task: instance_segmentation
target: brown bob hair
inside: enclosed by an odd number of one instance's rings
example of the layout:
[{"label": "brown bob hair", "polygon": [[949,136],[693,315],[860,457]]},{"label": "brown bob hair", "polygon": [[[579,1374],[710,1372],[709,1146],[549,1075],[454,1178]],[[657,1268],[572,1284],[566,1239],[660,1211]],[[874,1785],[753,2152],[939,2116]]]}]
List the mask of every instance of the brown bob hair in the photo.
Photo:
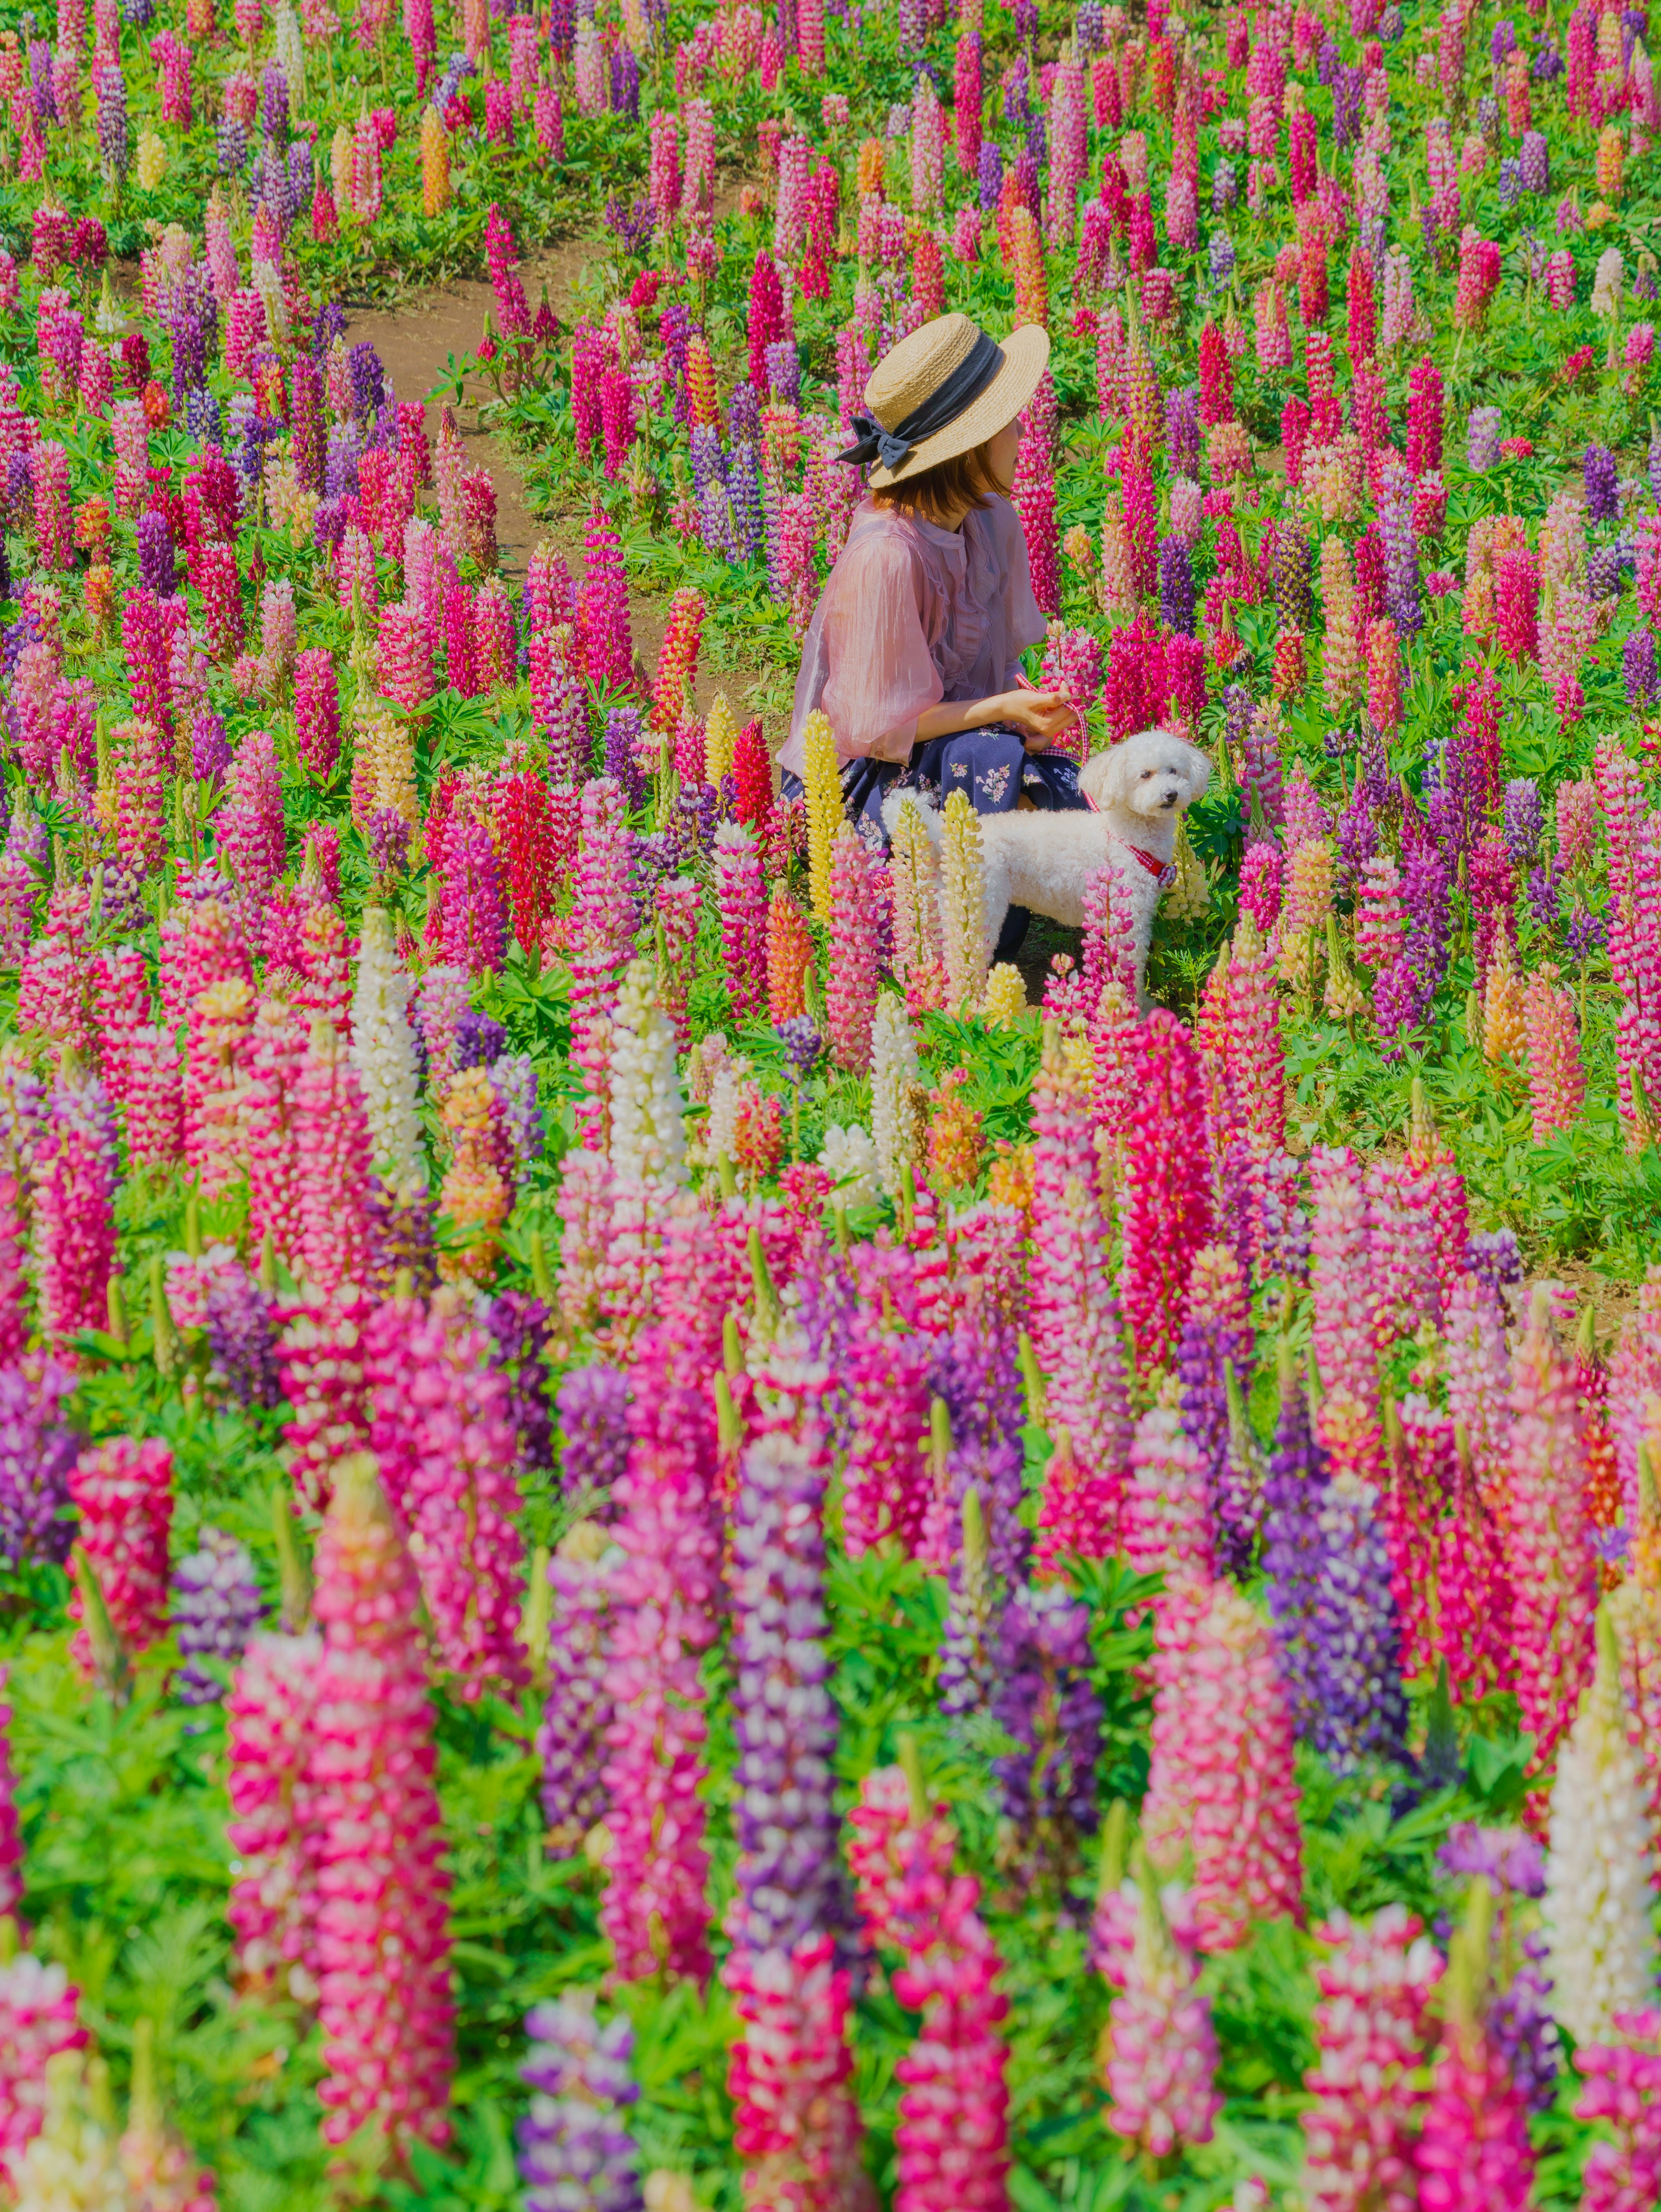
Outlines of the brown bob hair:
[{"label": "brown bob hair", "polygon": [[990,494],[1001,493],[1006,489],[993,476],[989,458],[990,440],[893,484],[871,489],[869,495],[878,506],[893,507],[933,522],[966,508],[985,508]]}]

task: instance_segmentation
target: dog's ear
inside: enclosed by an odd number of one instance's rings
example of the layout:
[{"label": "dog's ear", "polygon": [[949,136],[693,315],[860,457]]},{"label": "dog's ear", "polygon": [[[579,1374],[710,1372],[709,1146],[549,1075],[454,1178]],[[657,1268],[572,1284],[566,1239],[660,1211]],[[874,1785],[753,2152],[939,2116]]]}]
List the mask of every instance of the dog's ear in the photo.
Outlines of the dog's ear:
[{"label": "dog's ear", "polygon": [[1208,756],[1197,747],[1183,740],[1183,746],[1188,783],[1188,804],[1192,805],[1202,796],[1208,787],[1211,773],[1211,764]]},{"label": "dog's ear", "polygon": [[1127,787],[1125,779],[1126,763],[1124,745],[1119,744],[1092,753],[1080,774],[1080,787],[1100,810],[1110,811],[1123,804]]}]

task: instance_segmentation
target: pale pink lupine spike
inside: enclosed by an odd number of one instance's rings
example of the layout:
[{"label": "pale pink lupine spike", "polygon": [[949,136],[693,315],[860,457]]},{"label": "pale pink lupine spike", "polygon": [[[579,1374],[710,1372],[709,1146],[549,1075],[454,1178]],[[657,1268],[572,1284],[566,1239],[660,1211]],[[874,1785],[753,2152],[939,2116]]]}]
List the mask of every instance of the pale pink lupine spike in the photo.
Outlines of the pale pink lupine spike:
[{"label": "pale pink lupine spike", "polygon": [[378,1486],[373,1457],[355,1453],[336,1464],[332,1500],[315,1555],[315,1612],[324,1636],[307,1784],[317,1848],[319,1996],[324,2076],[319,2088],[326,2142],[339,2146],[368,2122],[379,2124],[399,2166],[416,2142],[442,2145],[453,2132],[447,2107],[455,2060],[443,1824],[434,1780],[435,1757],[416,1571]]},{"label": "pale pink lupine spike", "polygon": [[313,1631],[302,1635],[258,1634],[246,1648],[227,1698],[228,1738],[227,1783],[232,1817],[226,1833],[242,1865],[233,1884],[227,1914],[237,1936],[239,1977],[251,1989],[271,1988],[301,2004],[314,2004],[318,1994],[317,1912],[317,1838],[312,1824],[307,1771],[312,1746],[321,1639]]}]

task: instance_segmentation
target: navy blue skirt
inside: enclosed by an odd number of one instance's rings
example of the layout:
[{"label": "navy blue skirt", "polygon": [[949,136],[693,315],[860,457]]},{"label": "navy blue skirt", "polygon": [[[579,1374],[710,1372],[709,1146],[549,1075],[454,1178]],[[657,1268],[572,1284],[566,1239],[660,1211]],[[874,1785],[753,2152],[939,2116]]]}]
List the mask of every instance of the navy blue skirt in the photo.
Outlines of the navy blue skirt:
[{"label": "navy blue skirt", "polygon": [[[847,763],[840,771],[844,811],[867,844],[885,854],[889,842],[881,812],[884,799],[893,791],[914,791],[928,804],[940,807],[954,790],[965,793],[978,815],[994,815],[1013,811],[1024,794],[1040,811],[1084,810],[1088,805],[1079,787],[1077,763],[1059,752],[1028,753],[1021,733],[1007,726],[997,724],[928,740],[916,745],[905,763],[859,758]],[[787,797],[800,791],[800,780],[787,773],[782,780]]]}]

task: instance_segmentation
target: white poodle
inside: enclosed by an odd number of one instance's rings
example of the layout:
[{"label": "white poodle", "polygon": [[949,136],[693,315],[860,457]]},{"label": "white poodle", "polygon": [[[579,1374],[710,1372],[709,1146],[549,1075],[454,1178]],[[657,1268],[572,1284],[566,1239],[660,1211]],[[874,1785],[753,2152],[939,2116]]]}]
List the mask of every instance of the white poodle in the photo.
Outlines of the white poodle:
[{"label": "white poodle", "polygon": [[[1092,754],[1079,780],[1093,811],[1019,811],[982,817],[986,943],[995,945],[1009,906],[1019,905],[1065,926],[1083,928],[1085,887],[1090,877],[1109,866],[1116,871],[1133,928],[1139,1005],[1146,1006],[1144,981],[1155,913],[1172,863],[1178,817],[1206,790],[1211,768],[1205,754],[1179,737],[1153,728]],[[891,792],[883,804],[884,822],[892,836],[903,804],[917,802],[915,792]],[[931,841],[939,851],[940,814],[925,805],[921,809]]]}]

